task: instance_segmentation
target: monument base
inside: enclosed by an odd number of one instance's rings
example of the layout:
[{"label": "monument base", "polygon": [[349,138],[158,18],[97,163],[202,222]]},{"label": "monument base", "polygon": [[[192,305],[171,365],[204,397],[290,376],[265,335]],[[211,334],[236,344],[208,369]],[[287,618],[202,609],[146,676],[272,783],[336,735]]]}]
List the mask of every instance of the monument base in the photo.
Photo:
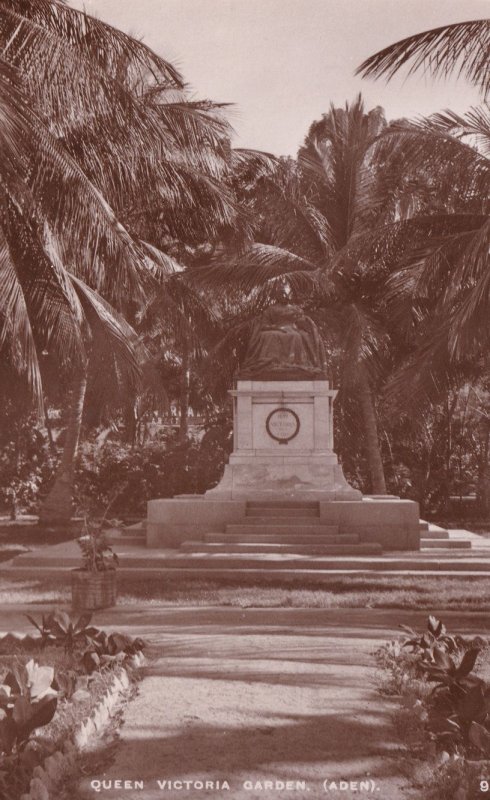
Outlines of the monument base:
[{"label": "monument base", "polygon": [[264,500],[319,500],[358,501],[362,499],[361,492],[351,487],[345,479],[341,466],[337,462],[330,463],[331,453],[317,458],[296,456],[294,459],[268,456],[256,456],[250,461],[231,456],[219,485],[205,493],[205,498],[209,500],[229,499]]},{"label": "monument base", "polygon": [[[290,509],[296,505],[297,509],[303,507],[315,508],[316,516],[308,522],[328,526],[336,526],[338,534],[357,535],[361,543],[378,542],[384,550],[417,550],[420,546],[419,511],[417,502],[397,499],[373,499],[366,497],[360,500],[322,500],[314,502],[280,500],[276,498],[270,503],[278,517],[288,515]],[[244,525],[249,521],[248,512],[252,504],[259,502],[236,499],[212,499],[208,496],[198,495],[148,501],[147,542],[148,547],[176,548],[186,541],[205,541],[207,534],[227,532],[228,526]],[[298,518],[298,530],[301,524]]]},{"label": "monument base", "polygon": [[296,544],[317,539],[319,545],[346,534],[361,547],[367,543],[376,543],[386,550],[414,550],[420,547],[419,512],[417,503],[396,498],[363,498],[361,492],[348,485],[333,448],[333,401],[336,395],[326,380],[238,380],[237,389],[231,392],[234,399],[234,448],[219,484],[202,496],[185,496],[161,500],[153,500],[148,503],[147,544],[152,547],[178,547],[184,542],[212,542],[218,537],[235,543],[240,537],[260,549],[260,537],[273,544],[280,544],[283,537],[294,537]]}]

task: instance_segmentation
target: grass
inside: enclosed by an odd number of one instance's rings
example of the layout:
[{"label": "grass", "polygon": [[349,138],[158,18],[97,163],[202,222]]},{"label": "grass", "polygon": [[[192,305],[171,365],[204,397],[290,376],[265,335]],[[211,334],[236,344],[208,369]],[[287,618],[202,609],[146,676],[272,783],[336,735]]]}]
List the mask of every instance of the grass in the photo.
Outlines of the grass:
[{"label": "grass", "polygon": [[[251,582],[215,582],[199,580],[169,578],[163,580],[120,581],[118,605],[158,605],[170,607],[207,606],[250,608],[363,608],[473,611],[490,611],[490,587],[488,578],[405,576],[376,576],[371,577],[333,577],[306,588],[298,582],[285,585],[264,586]],[[25,580],[0,579],[0,605],[18,603],[51,605],[70,602],[70,587],[52,579],[36,580]]]}]

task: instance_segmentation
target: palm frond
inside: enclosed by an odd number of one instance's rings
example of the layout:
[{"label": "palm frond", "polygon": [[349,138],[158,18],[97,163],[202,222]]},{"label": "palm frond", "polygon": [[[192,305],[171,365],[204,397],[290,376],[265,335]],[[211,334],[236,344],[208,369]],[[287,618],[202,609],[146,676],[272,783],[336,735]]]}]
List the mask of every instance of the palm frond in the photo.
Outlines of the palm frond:
[{"label": "palm frond", "polygon": [[179,350],[183,344],[192,351],[192,356],[198,359],[203,357],[212,342],[216,340],[221,330],[220,319],[213,306],[212,296],[200,293],[185,273],[180,273],[167,280],[164,285],[151,296],[141,315],[141,324],[146,336],[150,340],[158,339],[166,342],[173,349]]},{"label": "palm frond", "polygon": [[[118,217],[141,200],[140,186],[144,185],[155,203],[155,212],[169,220],[169,230],[186,235],[198,219],[201,228],[210,219],[203,236],[215,235],[219,226],[232,224],[236,211],[231,193],[225,189],[222,178],[229,169],[229,138],[231,130],[218,103],[189,101],[182,83],[168,64],[139,43],[90,17],[84,17],[80,28],[80,15],[55,0],[25,0],[20,4],[6,0],[0,6],[0,49],[22,78],[24,91],[29,100],[29,104],[82,170],[94,188],[101,192]],[[57,197],[56,187],[48,186],[46,197]],[[207,216],[201,210],[206,204],[209,209]],[[102,41],[107,49],[102,52]]]},{"label": "palm frond", "polygon": [[41,372],[35,340],[24,295],[6,243],[2,242],[0,249],[0,353],[8,351],[12,365],[20,376],[26,377],[30,391],[40,407],[43,397]]},{"label": "palm frond", "polygon": [[288,281],[296,277],[309,283],[310,287],[316,283],[317,266],[296,254],[278,247],[256,243],[235,259],[231,261],[216,263],[208,266],[192,270],[193,278],[203,285],[226,290],[227,286],[238,287],[246,294],[278,278]]},{"label": "palm frond", "polygon": [[163,280],[169,275],[181,272],[184,268],[174,258],[155,246],[140,239],[139,243],[145,258],[145,262],[157,279]]},{"label": "palm frond", "polygon": [[445,77],[454,72],[465,77],[473,84],[479,87],[486,96],[490,88],[490,20],[484,19],[451,24],[426,31],[406,38],[387,47],[365,60],[356,71],[364,77],[375,77],[386,76],[388,81],[402,68],[407,67],[409,75],[421,69],[434,75]]},{"label": "palm frond", "polygon": [[457,196],[462,202],[479,196],[483,201],[488,200],[490,180],[490,161],[483,152],[476,148],[471,141],[464,141],[464,137],[454,135],[454,130],[443,124],[444,115],[435,115],[429,118],[403,123],[394,123],[381,136],[378,141],[391,140],[393,147],[393,157],[401,157],[414,173],[425,172],[441,185],[446,178],[451,181]]},{"label": "palm frond", "polygon": [[232,169],[240,174],[241,181],[245,179],[245,174],[250,173],[254,181],[264,177],[270,177],[274,175],[278,165],[278,157],[270,153],[251,149],[239,148],[233,148],[230,153]]},{"label": "palm frond", "polygon": [[0,59],[0,143],[2,180],[11,198],[19,208],[29,208],[30,215],[42,217],[63,246],[76,260],[77,269],[92,283],[111,297],[120,300],[126,291],[136,296],[141,289],[140,277],[145,272],[138,246],[119,222],[109,205],[78,165],[59,144],[32,110],[19,82],[17,73]]},{"label": "palm frond", "polygon": [[92,365],[98,368],[99,382],[103,382],[105,372],[108,364],[111,364],[120,390],[135,394],[140,387],[141,369],[146,357],[146,352],[137,334],[124,318],[113,309],[105,300],[82,281],[73,274],[69,277],[83,310],[85,319],[89,327],[89,333],[93,351]]},{"label": "palm frond", "polygon": [[116,74],[122,67],[126,72],[129,66],[136,74],[144,77],[150,73],[156,85],[169,84],[182,87],[183,83],[180,75],[173,65],[158,55],[142,42],[126,34],[122,31],[84,12],[73,8],[61,0],[6,0],[2,0],[2,5],[18,9],[27,16],[56,31],[74,46],[87,52],[103,66]]},{"label": "palm frond", "polygon": [[471,352],[478,344],[488,346],[490,342],[490,329],[488,323],[488,315],[490,304],[490,272],[489,268],[490,236],[490,217],[481,227],[468,241],[467,245],[457,260],[452,276],[452,286],[447,294],[454,304],[455,308],[449,340],[450,350],[456,357],[461,358],[465,352]]},{"label": "palm frond", "polygon": [[430,117],[430,121],[433,127],[438,129],[455,137],[462,139],[469,137],[472,144],[474,143],[476,150],[482,153],[486,158],[490,158],[490,108],[488,103],[483,103],[481,106],[473,107],[468,110],[463,116],[449,110],[435,114]]},{"label": "palm frond", "polygon": [[2,231],[17,278],[22,290],[31,324],[39,346],[43,349],[54,349],[59,355],[61,362],[75,362],[84,356],[83,336],[82,335],[83,313],[76,295],[64,269],[52,252],[49,254],[40,232],[33,223],[25,220],[23,214],[8,199],[4,207]]},{"label": "palm frond", "polygon": [[372,187],[376,183],[379,166],[370,154],[373,146],[386,124],[382,110],[376,108],[366,114],[361,94],[352,104],[346,104],[345,108],[336,108],[332,105],[329,112],[311,126],[298,157],[299,164],[313,186],[313,200],[329,223],[331,249],[337,250],[343,247],[351,236],[366,226],[371,227],[374,219],[379,217],[380,207],[387,202],[379,194],[374,208]]},{"label": "palm frond", "polygon": [[473,353],[467,354],[468,358],[460,361],[451,356],[450,340],[451,328],[454,321],[451,315],[447,314],[442,318],[433,319],[430,325],[424,329],[424,335],[419,344],[401,365],[391,375],[384,388],[382,395],[383,404],[394,414],[408,412],[413,420],[429,407],[438,402],[445,396],[453,384],[458,384],[462,375],[474,373],[478,360]]}]

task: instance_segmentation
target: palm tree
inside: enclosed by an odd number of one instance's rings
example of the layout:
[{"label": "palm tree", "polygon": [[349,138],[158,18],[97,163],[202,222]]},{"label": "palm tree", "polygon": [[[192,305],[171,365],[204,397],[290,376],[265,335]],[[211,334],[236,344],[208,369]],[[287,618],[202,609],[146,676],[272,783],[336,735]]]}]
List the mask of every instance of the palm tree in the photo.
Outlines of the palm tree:
[{"label": "palm tree", "polygon": [[[438,400],[452,389],[488,374],[490,291],[488,260],[490,241],[490,112],[487,100],[490,83],[490,20],[475,20],[446,26],[409,37],[371,56],[357,70],[365,76],[385,76],[389,79],[404,66],[410,65],[410,74],[420,69],[445,77],[454,71],[482,90],[483,104],[461,116],[449,111],[433,115],[429,120],[395,127],[392,133],[410,170],[439,171],[440,209],[415,209],[410,219],[397,225],[391,239],[405,255],[394,262],[394,274],[389,284],[392,315],[415,341],[415,347],[406,363],[395,375],[388,388],[388,399],[400,409],[408,386],[412,411]],[[482,448],[485,464],[479,473],[488,481],[488,449]],[[488,495],[488,483],[485,489],[480,488],[480,496]]]},{"label": "palm tree", "polygon": [[353,265],[350,254],[351,247],[371,234],[373,228],[392,218],[391,197],[383,188],[383,168],[389,147],[375,149],[375,144],[386,125],[381,108],[366,113],[361,97],[343,109],[331,107],[329,113],[311,126],[296,163],[282,163],[274,178],[261,179],[258,211],[259,227],[255,242],[233,260],[204,271],[203,276],[206,281],[240,288],[256,301],[266,303],[278,283],[287,283],[296,299],[322,310],[322,324],[336,331],[343,351],[341,382],[343,390],[356,391],[360,403],[372,491],[384,495],[386,488],[378,436],[375,402],[377,372],[386,337],[383,327],[379,301],[374,288],[379,277],[369,271],[367,263]]},{"label": "palm tree", "polygon": [[[410,317],[421,328],[421,321],[425,320],[420,344],[406,369],[402,370],[391,388],[395,392],[410,383],[412,396],[434,397],[460,362],[479,355],[488,346],[489,334],[487,321],[490,310],[490,279],[487,266],[490,241],[490,107],[485,101],[462,116],[446,110],[425,120],[394,125],[384,133],[407,166],[408,173],[431,174],[438,193],[438,202],[427,205],[415,203],[405,218],[392,227],[387,245],[398,250],[398,257],[394,262],[395,273],[390,282],[391,297],[404,325]],[[357,70],[366,76],[386,75],[389,79],[406,64],[412,62],[410,72],[423,68],[437,75],[458,71],[487,94],[490,83],[490,20],[481,20],[454,24],[415,35],[388,47],[366,60]]]},{"label": "palm tree", "polygon": [[113,406],[124,406],[124,399],[128,402],[137,394],[141,381],[141,365],[146,354],[135,332],[121,316],[95,292],[75,276],[70,276],[73,288],[80,305],[82,319],[84,352],[76,367],[69,370],[70,398],[66,405],[65,434],[63,449],[53,485],[41,506],[39,518],[42,524],[57,524],[66,522],[71,518],[74,483],[74,469],[82,423],[87,386],[91,385],[100,397],[111,393]]},{"label": "palm tree", "polygon": [[66,475],[78,442],[87,368],[87,331],[110,323],[115,337],[105,337],[110,343],[127,334],[126,348],[133,344],[131,329],[94,294],[89,304],[88,293],[95,290],[126,314],[133,316],[147,289],[149,277],[157,278],[172,259],[140,239],[139,208],[142,186],[159,222],[160,236],[206,237],[233,223],[236,213],[232,193],[222,178],[230,169],[229,129],[215,104],[189,102],[182,79],[173,66],[131,37],[56,0],[1,0],[0,5],[0,252],[0,353],[13,369],[26,377],[30,391],[40,407],[44,393],[40,353],[47,351],[75,377],[60,476]]}]

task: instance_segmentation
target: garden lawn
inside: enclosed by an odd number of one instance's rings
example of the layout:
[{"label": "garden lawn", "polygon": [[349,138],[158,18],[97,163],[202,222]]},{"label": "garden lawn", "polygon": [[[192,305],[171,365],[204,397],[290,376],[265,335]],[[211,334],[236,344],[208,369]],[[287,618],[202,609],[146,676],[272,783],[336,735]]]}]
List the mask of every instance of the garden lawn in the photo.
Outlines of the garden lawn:
[{"label": "garden lawn", "polygon": [[[291,582],[283,586],[254,585],[253,581],[232,582],[228,581],[213,582],[196,579],[168,578],[164,580],[150,579],[143,581],[125,579],[119,590],[118,605],[160,605],[172,607],[203,606],[253,608],[369,608],[437,610],[490,611],[490,585],[487,577],[383,576],[374,574],[370,576],[337,577],[323,580],[321,585],[303,588],[299,582]],[[66,583],[53,579],[0,579],[0,605],[17,604],[45,604],[49,607],[55,604],[70,602],[69,576],[67,572]]]}]

